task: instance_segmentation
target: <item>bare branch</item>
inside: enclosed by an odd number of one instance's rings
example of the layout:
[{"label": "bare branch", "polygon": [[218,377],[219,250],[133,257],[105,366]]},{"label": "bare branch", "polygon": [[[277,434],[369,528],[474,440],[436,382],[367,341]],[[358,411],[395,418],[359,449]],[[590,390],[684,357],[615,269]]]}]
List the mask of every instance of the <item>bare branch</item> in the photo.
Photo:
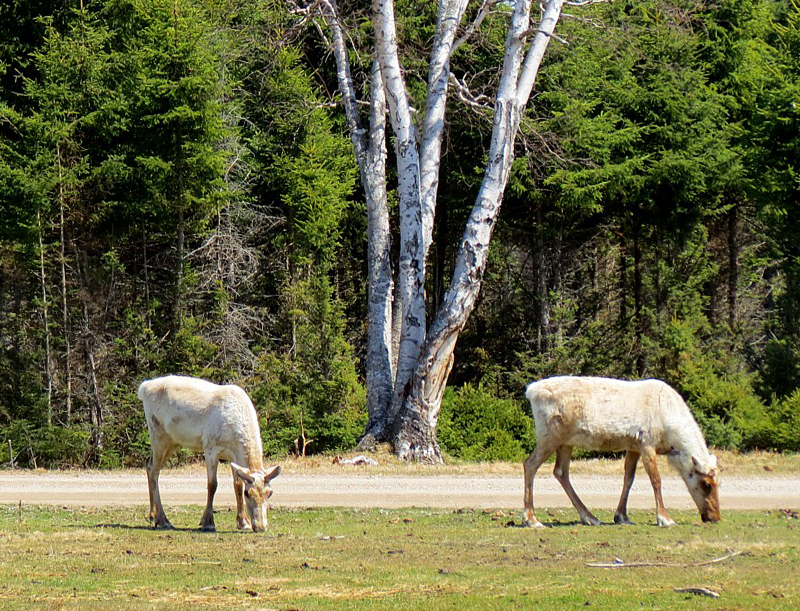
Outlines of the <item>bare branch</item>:
[{"label": "bare branch", "polygon": [[584,566],[595,568],[629,568],[652,567],[667,567],[690,568],[705,566],[722,562],[737,556],[741,555],[744,551],[736,551],[708,561],[693,563],[675,563],[653,562],[640,562],[626,563],[618,559],[611,563],[599,563],[587,562]]},{"label": "bare branch", "polygon": [[322,0],[317,0],[305,6],[301,6],[294,0],[287,0],[286,3],[290,14],[298,15],[304,17],[308,17],[318,10]]},{"label": "bare branch", "polygon": [[690,587],[686,588],[673,588],[674,591],[680,593],[688,593],[705,596],[712,598],[719,598],[720,594],[717,592],[708,588],[702,587]]},{"label": "bare branch", "polygon": [[602,21],[598,19],[594,18],[588,18],[580,16],[570,13],[562,12],[562,18],[567,18],[575,20],[600,29],[608,29],[608,25]]},{"label": "bare branch", "polygon": [[533,35],[541,34],[569,46],[569,42],[564,38],[557,35],[553,32],[546,31],[535,27],[527,30],[520,35],[521,39],[527,38]]},{"label": "bare branch", "polygon": [[565,3],[570,6],[576,6],[580,7],[589,5],[609,2],[609,3],[613,0],[569,0]]},{"label": "bare branch", "polygon": [[450,73],[449,78],[450,82],[454,87],[457,97],[463,102],[472,109],[478,111],[481,115],[486,111],[493,111],[492,98],[482,94],[474,95],[464,83],[457,78],[454,74]]},{"label": "bare branch", "polygon": [[304,25],[307,21],[311,20],[315,14],[319,12],[320,5],[322,4],[321,0],[316,0],[312,3],[305,6],[300,6],[293,0],[287,0],[287,7],[290,14],[299,16],[301,18],[297,25],[300,26]]},{"label": "bare branch", "polygon": [[484,0],[482,5],[473,21],[466,29],[463,35],[458,39],[454,43],[451,50],[451,54],[453,53],[471,37],[490,13],[492,8],[502,0]]}]

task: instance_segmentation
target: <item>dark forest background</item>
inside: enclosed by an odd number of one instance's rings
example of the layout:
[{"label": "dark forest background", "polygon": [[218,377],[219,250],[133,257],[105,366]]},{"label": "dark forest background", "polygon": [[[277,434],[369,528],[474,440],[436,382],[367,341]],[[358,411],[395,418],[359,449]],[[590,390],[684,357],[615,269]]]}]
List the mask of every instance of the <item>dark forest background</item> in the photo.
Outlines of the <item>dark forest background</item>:
[{"label": "dark forest background", "polygon": [[[0,5],[0,463],[37,466],[142,464],[150,446],[136,388],[143,379],[173,372],[240,384],[251,394],[261,417],[266,451],[274,455],[342,450],[354,447],[366,424],[363,360],[366,313],[366,215],[355,162],[337,96],[332,58],[314,23],[291,15],[282,2],[267,0],[7,0]],[[526,383],[555,373],[664,378],[686,398],[711,444],[734,449],[800,450],[800,9],[794,0],[624,0],[569,10],[548,53],[522,132],[480,302],[459,342],[439,425],[441,447],[452,456],[470,459],[520,459],[536,440],[522,394]],[[442,172],[453,189],[440,193],[428,290],[429,307],[435,309],[451,273],[451,261],[480,180],[492,115],[479,103],[490,94],[501,63],[506,10],[500,5],[481,31],[454,56],[452,70],[470,88],[472,105],[451,96]],[[403,53],[414,97],[424,105],[424,71],[435,3],[398,2]],[[369,2],[343,0],[358,84],[368,78]]]}]

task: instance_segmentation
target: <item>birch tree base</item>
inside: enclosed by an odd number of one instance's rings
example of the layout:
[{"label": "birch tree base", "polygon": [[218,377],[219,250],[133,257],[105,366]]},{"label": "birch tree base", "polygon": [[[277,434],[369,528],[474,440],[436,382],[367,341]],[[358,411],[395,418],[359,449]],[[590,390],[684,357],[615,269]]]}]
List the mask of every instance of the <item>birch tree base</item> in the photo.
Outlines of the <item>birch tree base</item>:
[{"label": "birch tree base", "polygon": [[431,406],[419,405],[419,401],[413,401],[409,398],[404,409],[404,413],[399,418],[392,441],[395,455],[401,460],[432,464],[442,464],[443,460],[441,452],[436,436],[436,428],[429,425],[423,415],[429,413]]}]

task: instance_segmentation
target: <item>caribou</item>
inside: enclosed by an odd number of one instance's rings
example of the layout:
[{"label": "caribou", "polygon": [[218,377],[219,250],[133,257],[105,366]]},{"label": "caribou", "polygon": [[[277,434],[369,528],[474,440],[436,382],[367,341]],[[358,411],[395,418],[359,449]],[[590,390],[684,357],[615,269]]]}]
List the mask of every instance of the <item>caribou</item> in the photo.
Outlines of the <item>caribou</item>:
[{"label": "caribou", "polygon": [[598,451],[626,451],[622,492],[614,517],[615,524],[631,524],[627,512],[628,495],[634,479],[637,464],[640,458],[654,490],[658,526],[671,526],[675,522],[666,514],[661,491],[661,479],[656,463],[656,455],[666,455],[670,464],[680,473],[704,522],[718,522],[721,518],[718,491],[720,480],[716,457],[709,452],[702,434],[686,403],[674,389],[660,380],[627,381],[595,377],[559,376],[531,383],[526,390],[526,397],[530,403],[536,428],[537,442],[534,450],[524,463],[524,526],[542,527],[535,515],[533,500],[534,476],[545,460],[555,453],[554,476],[563,488],[584,524],[597,525],[601,523],[584,505],[570,483],[569,468],[573,446]]},{"label": "caribou", "polygon": [[156,529],[173,529],[161,502],[159,487],[159,472],[176,449],[181,446],[203,452],[207,473],[207,503],[199,528],[204,531],[215,531],[213,502],[217,487],[217,470],[220,460],[230,461],[237,509],[236,525],[239,530],[265,531],[268,527],[267,500],[272,493],[269,483],[280,474],[280,466],[264,468],[261,434],[256,411],[246,392],[236,385],[217,385],[201,379],[181,376],[166,376],[145,381],[139,386],[138,395],[143,404],[151,442],[151,454],[146,466],[150,501],[150,521]]}]

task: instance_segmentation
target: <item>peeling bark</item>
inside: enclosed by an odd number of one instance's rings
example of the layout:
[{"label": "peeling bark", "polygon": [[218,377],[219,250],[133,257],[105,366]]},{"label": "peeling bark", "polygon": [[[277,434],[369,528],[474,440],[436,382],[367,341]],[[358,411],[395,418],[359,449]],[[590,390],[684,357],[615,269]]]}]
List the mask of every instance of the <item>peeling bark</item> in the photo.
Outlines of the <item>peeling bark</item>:
[{"label": "peeling bark", "polygon": [[392,401],[395,365],[393,355],[393,300],[394,286],[391,264],[391,246],[389,216],[387,202],[385,168],[386,159],[385,136],[385,100],[380,68],[377,61],[373,63],[372,77],[369,150],[362,181],[371,183],[367,203],[368,261],[368,335],[366,384],[367,388],[367,403],[369,418],[366,434],[363,442],[365,446],[375,441],[385,441],[388,425],[388,411]]},{"label": "peeling bark", "polygon": [[[565,0],[549,0],[537,28],[530,28],[530,1],[520,0],[513,5],[500,84],[496,100],[491,147],[482,185],[464,232],[453,277],[431,326],[427,328],[425,305],[425,275],[435,213],[452,50],[464,40],[453,42],[469,0],[440,0],[437,23],[429,67],[427,101],[418,139],[399,58],[393,0],[372,0],[376,58],[381,73],[372,82],[370,134],[384,142],[384,126],[378,117],[381,102],[374,92],[381,80],[394,137],[397,163],[400,237],[395,309],[401,309],[402,328],[396,353],[392,351],[393,335],[386,327],[396,318],[383,296],[392,292],[382,254],[389,251],[385,241],[383,209],[370,212],[377,233],[370,232],[370,347],[367,354],[372,354],[372,340],[381,345],[380,356],[368,362],[367,386],[376,392],[370,399],[370,422],[363,447],[389,433],[397,455],[403,458],[429,462],[442,462],[436,434],[441,398],[453,364],[453,351],[459,335],[475,305],[487,263],[488,249],[514,157],[514,144],[522,115]],[[332,35],[332,46],[337,65],[337,75],[369,207],[386,202],[385,156],[374,152],[377,166],[370,166],[367,142],[360,120],[348,62],[343,30],[338,18],[335,0],[321,0],[322,12]],[[385,372],[391,372],[396,354],[393,402],[386,411],[377,389],[385,389]],[[481,14],[490,7],[485,1]]]},{"label": "peeling bark", "polygon": [[525,52],[526,36],[530,27],[530,2],[516,2],[506,42],[506,51],[500,84],[496,99],[493,131],[487,165],[480,190],[464,231],[450,286],[432,323],[409,385],[407,397],[399,416],[393,440],[398,457],[426,462],[439,462],[442,458],[434,436],[443,393],[453,360],[453,353],[458,337],[475,305],[486,267],[490,243],[514,157],[514,145],[523,110],[529,98],[543,55],[560,15],[564,0],[549,0],[531,46]]},{"label": "peeling bark", "polygon": [[394,139],[398,181],[397,189],[400,217],[400,250],[398,262],[398,282],[397,293],[402,306],[402,323],[394,385],[395,395],[388,415],[389,421],[393,420],[404,398],[402,391],[411,375],[423,341],[427,324],[425,308],[425,249],[426,239],[424,235],[420,193],[420,174],[421,170],[416,129],[400,63],[393,0],[373,0],[376,58],[380,64]]},{"label": "peeling bark", "polygon": [[365,129],[359,110],[348,58],[344,31],[340,22],[335,1],[324,4],[323,15],[332,35],[332,44],[337,70],[337,78],[342,95],[349,129],[359,169],[367,206],[368,260],[368,319],[366,367],[367,403],[369,418],[365,435],[359,445],[365,449],[385,439],[389,425],[389,409],[392,401],[395,365],[395,355],[393,339],[393,307],[394,285],[391,262],[391,245],[386,178],[386,118],[387,106],[381,66],[377,60],[373,61],[371,77],[369,127]]}]

